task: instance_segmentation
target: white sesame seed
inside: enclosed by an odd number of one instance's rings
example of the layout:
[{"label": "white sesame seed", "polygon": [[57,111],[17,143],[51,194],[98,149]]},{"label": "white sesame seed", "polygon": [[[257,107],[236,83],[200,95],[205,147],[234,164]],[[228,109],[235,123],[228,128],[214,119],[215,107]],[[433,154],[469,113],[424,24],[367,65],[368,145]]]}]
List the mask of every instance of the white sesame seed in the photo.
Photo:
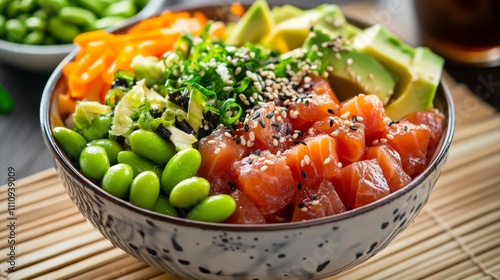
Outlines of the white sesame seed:
[{"label": "white sesame seed", "polygon": [[230,86],[225,86],[224,88],[223,86],[223,91],[230,91],[232,87]]},{"label": "white sesame seed", "polygon": [[255,134],[252,130],[249,134],[249,137],[251,141],[255,141]]},{"label": "white sesame seed", "polygon": [[250,148],[251,147],[254,145],[254,142],[249,140],[248,142],[247,140],[246,146]]},{"label": "white sesame seed", "polygon": [[228,132],[227,131],[223,134],[227,137],[232,138],[232,135]]},{"label": "white sesame seed", "polygon": [[348,58],[346,62],[347,62],[347,66],[348,64],[349,66],[353,64],[353,62],[352,58]]},{"label": "white sesame seed", "polygon": [[327,157],[323,162],[323,164],[327,165],[328,164],[331,162],[331,158],[329,157]]},{"label": "white sesame seed", "polygon": [[314,206],[319,204],[321,202],[318,200],[313,200],[311,204]]},{"label": "white sesame seed", "polygon": [[277,139],[273,139],[273,143],[272,141],[273,145],[274,146],[278,146],[279,144]]},{"label": "white sesame seed", "polygon": [[372,145],[377,145],[379,142],[379,140],[377,139],[372,141]]},{"label": "white sesame seed", "polygon": [[336,130],[331,133],[330,134],[331,136],[336,137],[339,135],[339,131],[337,130]]},{"label": "white sesame seed", "polygon": [[212,145],[217,143],[217,141],[215,140],[209,140],[207,143]]},{"label": "white sesame seed", "polygon": [[356,117],[357,121],[358,121],[362,122],[364,119],[362,116],[358,116]]},{"label": "white sesame seed", "polygon": [[387,139],[385,138],[381,138],[380,141],[380,143],[384,144],[387,143]]},{"label": "white sesame seed", "polygon": [[300,163],[301,168],[303,168],[305,165],[305,161],[303,158]]},{"label": "white sesame seed", "polygon": [[268,169],[268,166],[267,165],[263,165],[260,169],[262,171],[264,171]]},{"label": "white sesame seed", "polygon": [[326,68],[326,70],[331,72],[334,71],[334,67],[330,65],[329,64]]},{"label": "white sesame seed", "polygon": [[309,156],[307,155],[305,155],[304,158],[305,164],[308,165],[311,163],[311,160]]},{"label": "white sesame seed", "polygon": [[343,166],[341,162],[338,162],[337,165],[339,168],[343,168],[341,167]]},{"label": "white sesame seed", "polygon": [[425,130],[429,130],[429,127],[425,124],[421,123],[423,124],[420,124],[420,127]]},{"label": "white sesame seed", "polygon": [[341,54],[337,52],[335,55],[338,60],[341,60],[342,58]]},{"label": "white sesame seed", "polygon": [[276,163],[274,161],[267,159],[263,162],[266,164],[269,165],[273,165]]},{"label": "white sesame seed", "polygon": [[242,137],[241,136],[240,140],[241,138],[240,143],[242,146],[246,146],[246,140]]},{"label": "white sesame seed", "polygon": [[369,73],[368,76],[368,77],[370,80],[374,80],[374,74],[373,73]]},{"label": "white sesame seed", "polygon": [[219,154],[221,150],[222,149],[218,148],[214,151],[214,154]]},{"label": "white sesame seed", "polygon": [[309,211],[308,210],[308,208],[307,207],[304,207],[300,208],[300,211],[305,212]]},{"label": "white sesame seed", "polygon": [[235,70],[234,74],[237,75],[241,73],[242,69],[242,68],[238,66]]},{"label": "white sesame seed", "polygon": [[395,137],[391,134],[387,134],[386,137],[388,139],[393,140],[394,138]]}]

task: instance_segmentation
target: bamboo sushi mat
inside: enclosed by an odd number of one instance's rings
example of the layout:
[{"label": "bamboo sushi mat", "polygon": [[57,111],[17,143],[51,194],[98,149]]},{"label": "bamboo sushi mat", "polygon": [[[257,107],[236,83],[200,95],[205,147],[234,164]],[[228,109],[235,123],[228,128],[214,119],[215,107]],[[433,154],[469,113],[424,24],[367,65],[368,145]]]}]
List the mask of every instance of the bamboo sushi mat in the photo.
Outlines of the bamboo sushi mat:
[{"label": "bamboo sushi mat", "polygon": [[[328,280],[350,279],[500,279],[500,115],[491,107],[477,98],[463,85],[455,83],[450,77],[445,77],[454,96],[457,118],[457,129],[445,169],[434,190],[428,203],[414,222],[383,251],[365,263]],[[16,238],[16,272],[8,274],[8,229],[4,224],[0,228],[0,279],[167,279],[180,279],[169,274],[165,274],[132,258],[105,239],[85,220],[70,200],[53,169],[49,169],[29,177],[16,181],[16,215],[17,219]],[[7,225],[7,186],[0,186],[1,203],[0,220]]]}]

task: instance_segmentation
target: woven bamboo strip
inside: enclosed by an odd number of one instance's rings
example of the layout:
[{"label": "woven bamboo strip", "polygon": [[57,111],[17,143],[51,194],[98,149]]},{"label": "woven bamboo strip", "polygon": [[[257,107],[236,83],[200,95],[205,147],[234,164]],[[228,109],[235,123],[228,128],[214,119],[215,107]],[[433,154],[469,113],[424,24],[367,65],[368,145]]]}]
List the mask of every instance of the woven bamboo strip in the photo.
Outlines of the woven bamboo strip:
[{"label": "woven bamboo strip", "polygon": [[[110,249],[82,260],[63,267],[45,274],[38,279],[69,279],[77,276],[82,273],[112,262],[117,260],[123,258],[125,253],[120,249],[114,247]],[[91,277],[86,279],[92,279]]]},{"label": "woven bamboo strip", "polygon": [[[24,252],[31,252],[45,247],[52,246],[64,240],[71,238],[76,237],[88,232],[95,231],[88,223],[80,223],[75,225],[53,232],[43,235],[36,239],[25,242],[22,241],[22,232],[20,232],[18,238],[17,242]],[[6,259],[6,256],[0,254],[0,262],[2,262]],[[0,263],[0,266],[4,264]]]},{"label": "woven bamboo strip", "polygon": [[75,250],[59,255],[56,257],[40,262],[36,264],[10,274],[11,279],[32,279],[45,273],[68,265],[75,262],[89,257],[103,251],[108,250],[113,247],[109,241],[102,239],[102,240],[91,244],[91,245],[79,248]]},{"label": "woven bamboo strip", "polygon": [[126,275],[124,275],[120,277],[115,278],[115,280],[140,280],[158,276],[161,275],[165,274],[163,273],[157,269],[152,267],[147,266],[140,269]]},{"label": "woven bamboo strip", "polygon": [[[84,232],[77,235],[72,238],[60,241],[51,245],[28,252],[24,252],[20,258],[19,267],[17,267],[21,269],[24,267],[29,266],[64,253],[90,244],[97,241],[102,240],[102,236],[99,232],[95,231],[87,231],[89,232]],[[21,248],[25,247],[21,243]]]},{"label": "woven bamboo strip", "polygon": [[107,263],[99,267],[97,267],[91,270],[72,277],[73,280],[85,280],[92,279],[96,280],[115,279],[115,278],[129,273],[140,269],[146,266],[146,264],[140,262],[135,259],[127,254],[123,253],[121,258],[117,260]]},{"label": "woven bamboo strip", "polygon": [[147,279],[150,280],[179,280],[183,279],[170,274],[164,274],[162,275],[161,275]]},{"label": "woven bamboo strip", "polygon": [[488,133],[500,129],[500,114],[496,114],[474,123],[463,125],[457,128],[454,134],[453,138],[453,142],[459,142],[464,141],[479,134]]}]

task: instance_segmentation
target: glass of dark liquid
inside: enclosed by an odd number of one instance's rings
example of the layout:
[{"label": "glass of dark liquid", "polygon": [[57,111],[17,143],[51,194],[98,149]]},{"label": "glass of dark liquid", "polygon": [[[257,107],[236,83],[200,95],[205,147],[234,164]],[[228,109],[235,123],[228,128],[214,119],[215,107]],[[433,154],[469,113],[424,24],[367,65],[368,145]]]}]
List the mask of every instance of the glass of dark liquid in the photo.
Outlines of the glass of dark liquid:
[{"label": "glass of dark liquid", "polygon": [[421,35],[422,43],[426,45],[447,59],[448,61],[471,66],[496,66],[500,65],[500,0],[414,0]]}]

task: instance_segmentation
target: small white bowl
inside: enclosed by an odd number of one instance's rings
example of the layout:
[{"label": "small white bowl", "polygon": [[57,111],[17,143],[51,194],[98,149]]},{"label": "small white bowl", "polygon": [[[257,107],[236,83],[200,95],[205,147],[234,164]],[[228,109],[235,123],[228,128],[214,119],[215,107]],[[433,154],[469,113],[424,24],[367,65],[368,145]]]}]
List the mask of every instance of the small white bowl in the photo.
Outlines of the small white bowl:
[{"label": "small white bowl", "polygon": [[[71,44],[49,45],[30,45],[20,44],[2,40],[0,40],[0,62],[9,64],[22,69],[40,72],[52,72],[56,67],[71,51],[75,49],[75,45]],[[159,0],[150,0],[148,4],[138,13],[134,16],[117,24],[120,26],[129,22],[130,21],[135,21],[141,18],[146,18],[159,11],[162,6],[166,4],[167,1]],[[116,27],[114,25],[111,29]]]}]

